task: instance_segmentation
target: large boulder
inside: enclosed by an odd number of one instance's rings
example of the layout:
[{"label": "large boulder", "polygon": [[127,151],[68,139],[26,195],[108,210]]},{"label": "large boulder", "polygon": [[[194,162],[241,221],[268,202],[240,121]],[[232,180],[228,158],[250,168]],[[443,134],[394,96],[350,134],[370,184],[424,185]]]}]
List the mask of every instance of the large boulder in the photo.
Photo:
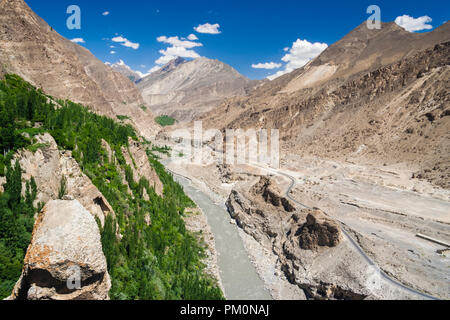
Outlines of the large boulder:
[{"label": "large boulder", "polygon": [[17,283],[10,298],[12,300],[103,300],[108,299],[108,293],[111,286],[106,260],[102,250],[101,238],[98,226],[93,216],[76,200],[55,200],[48,203],[38,217],[35,224],[30,245],[27,252],[21,277]]}]

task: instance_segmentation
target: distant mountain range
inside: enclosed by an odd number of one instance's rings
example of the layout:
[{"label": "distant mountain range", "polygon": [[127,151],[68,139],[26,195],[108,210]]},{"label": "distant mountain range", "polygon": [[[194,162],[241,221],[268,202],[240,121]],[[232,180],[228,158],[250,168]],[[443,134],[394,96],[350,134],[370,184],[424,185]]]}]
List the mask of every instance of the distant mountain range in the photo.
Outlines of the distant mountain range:
[{"label": "distant mountain range", "polygon": [[245,95],[251,89],[261,83],[261,81],[252,81],[240,74],[233,68],[217,60],[203,58],[187,61],[181,58],[177,58],[164,66],[159,70],[138,81],[137,86],[141,90],[144,100],[154,113],[158,115],[167,115],[172,117],[181,122],[189,121],[216,107],[227,98],[235,96]]},{"label": "distant mountain range", "polygon": [[127,65],[125,63],[123,60],[120,60],[116,63],[112,64],[108,62],[104,63],[107,65],[113,69],[113,70],[118,72],[125,76],[131,81],[134,83],[138,82],[142,77],[139,73],[133,70]]}]

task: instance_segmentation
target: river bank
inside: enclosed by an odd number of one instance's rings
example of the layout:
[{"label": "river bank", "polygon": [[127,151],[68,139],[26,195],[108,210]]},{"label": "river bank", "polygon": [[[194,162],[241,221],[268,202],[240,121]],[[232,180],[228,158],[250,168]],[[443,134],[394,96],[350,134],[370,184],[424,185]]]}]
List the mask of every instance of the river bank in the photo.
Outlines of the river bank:
[{"label": "river bank", "polygon": [[[224,293],[227,299],[232,300],[273,300],[272,296],[257,272],[248,255],[236,226],[231,223],[230,217],[224,206],[217,203],[207,193],[203,192],[203,188],[199,188],[188,179],[174,172],[174,179],[182,185],[186,193],[197,205],[204,213],[211,231],[215,239],[215,250],[217,253],[217,265]],[[168,161],[163,161],[164,165],[168,166]]]},{"label": "river bank", "polygon": [[[305,300],[306,297],[303,291],[297,286],[290,283],[280,269],[278,258],[274,253],[263,246],[252,237],[236,226],[235,221],[232,220],[226,208],[225,203],[228,196],[227,188],[231,189],[233,185],[229,185],[223,184],[219,187],[215,188],[212,184],[196,179],[192,173],[183,166],[179,166],[177,162],[172,162],[169,166],[167,161],[166,164],[170,171],[176,174],[176,178],[185,188],[186,193],[190,196],[189,189],[193,187],[200,193],[206,195],[220,210],[223,224],[221,228],[226,227],[232,233],[238,236],[238,240],[243,248],[245,259],[250,261],[250,267],[256,271],[257,276],[261,281],[265,289],[269,293],[270,297],[276,300]],[[179,180],[180,176],[185,177]]]}]

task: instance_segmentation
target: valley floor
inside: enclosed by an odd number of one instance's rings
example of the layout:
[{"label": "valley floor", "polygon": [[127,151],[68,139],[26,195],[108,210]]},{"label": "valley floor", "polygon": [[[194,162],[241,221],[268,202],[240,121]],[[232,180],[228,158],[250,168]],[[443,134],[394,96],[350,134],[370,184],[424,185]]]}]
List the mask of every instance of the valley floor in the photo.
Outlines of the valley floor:
[{"label": "valley floor", "polygon": [[[411,179],[412,173],[404,166],[374,168],[317,159],[301,159],[295,156],[282,159],[282,169],[277,171],[255,166],[237,166],[224,170],[223,166],[214,165],[204,166],[194,165],[185,159],[172,162],[170,166],[171,170],[192,178],[197,188],[208,194],[219,203],[224,204],[232,189],[237,187],[246,188],[255,183],[260,175],[271,175],[281,190],[288,190],[292,182],[286,175],[295,179],[295,184],[290,193],[292,198],[309,207],[317,207],[339,222],[369,257],[391,278],[406,286],[435,297],[446,299],[450,298],[449,277],[450,256],[444,247],[417,237],[419,233],[450,244],[450,192],[433,186],[421,180]],[[238,229],[251,259],[272,295],[276,299],[305,299],[304,293],[296,286],[289,284],[279,267],[277,258],[270,249],[262,246],[255,239]],[[390,299],[421,299],[425,297],[413,294],[392,284],[386,284],[376,297]],[[364,261],[356,250],[350,250],[347,242],[347,250],[354,259],[353,264],[363,272]],[[330,261],[322,261],[321,269],[325,270],[328,264],[333,264],[334,257],[330,256]]]}]

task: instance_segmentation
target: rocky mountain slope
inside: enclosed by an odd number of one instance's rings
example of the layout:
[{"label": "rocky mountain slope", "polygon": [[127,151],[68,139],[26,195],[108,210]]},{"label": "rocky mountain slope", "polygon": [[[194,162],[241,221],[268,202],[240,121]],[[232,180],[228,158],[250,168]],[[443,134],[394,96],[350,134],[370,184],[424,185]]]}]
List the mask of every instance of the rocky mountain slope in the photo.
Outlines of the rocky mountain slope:
[{"label": "rocky mountain slope", "polygon": [[131,81],[121,74],[113,70],[95,57],[86,49],[68,40],[61,36],[31,10],[23,0],[0,0],[0,74],[11,73],[17,74],[56,98],[69,99],[87,106],[98,113],[109,116],[127,115],[143,136],[151,136],[157,129],[152,113],[139,108],[145,103],[140,94]]},{"label": "rocky mountain slope", "polygon": [[23,178],[27,181],[34,177],[38,190],[36,202],[46,203],[52,200],[58,199],[61,181],[64,178],[66,182],[66,190],[65,194],[72,197],[80,202],[93,216],[98,218],[103,225],[106,218],[109,214],[115,215],[114,211],[108,201],[100,192],[86,175],[82,173],[81,168],[73,157],[70,151],[60,151],[55,141],[52,136],[47,133],[35,137],[37,141],[42,147],[34,152],[24,149],[16,153],[14,161],[18,160],[23,172]]},{"label": "rocky mountain slope", "polygon": [[150,107],[153,112],[158,115],[168,115],[182,122],[189,121],[219,105],[224,99],[234,96],[245,95],[248,89],[260,82],[252,81],[243,76],[231,67],[217,60],[212,60],[205,58],[200,58],[190,61],[179,58],[170,62],[158,71],[151,74],[138,82],[138,87],[141,91],[145,101]]},{"label": "rocky mountain slope", "polygon": [[412,34],[391,23],[383,24],[382,30],[370,30],[363,24],[340,41],[330,47],[308,65],[258,88],[245,97],[229,99],[219,107],[203,117],[204,126],[215,128],[279,128],[282,141],[282,154],[304,155],[369,164],[391,164],[406,163],[416,176],[426,178],[438,185],[449,188],[450,172],[449,100],[448,96],[450,61],[450,28],[448,23],[429,33]]}]

